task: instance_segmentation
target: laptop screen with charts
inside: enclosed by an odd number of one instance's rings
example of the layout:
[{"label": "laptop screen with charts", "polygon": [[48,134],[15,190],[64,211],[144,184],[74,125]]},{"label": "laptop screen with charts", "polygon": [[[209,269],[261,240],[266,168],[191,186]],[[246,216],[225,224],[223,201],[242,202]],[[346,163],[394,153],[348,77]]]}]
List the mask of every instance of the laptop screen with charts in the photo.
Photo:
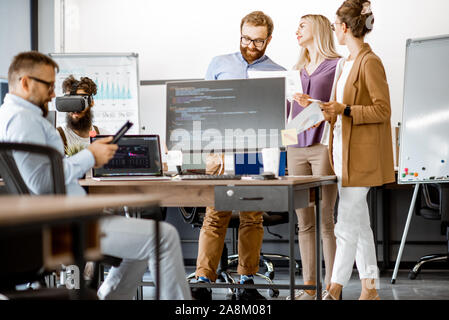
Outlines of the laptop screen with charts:
[{"label": "laptop screen with charts", "polygon": [[[125,135],[118,142],[118,149],[114,157],[105,165],[101,168],[96,168],[92,169],[92,178],[98,180],[137,180],[141,179],[146,180],[155,180],[164,179],[168,180],[171,178],[163,176],[159,136],[157,135]],[[91,142],[107,136],[98,135],[94,138],[91,138]]]}]

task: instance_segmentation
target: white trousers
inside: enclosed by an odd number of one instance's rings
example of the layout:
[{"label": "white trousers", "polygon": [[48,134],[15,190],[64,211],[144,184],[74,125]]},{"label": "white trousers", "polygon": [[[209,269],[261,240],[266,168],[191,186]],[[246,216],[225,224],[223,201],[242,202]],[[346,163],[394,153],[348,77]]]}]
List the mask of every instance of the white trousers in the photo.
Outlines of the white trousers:
[{"label": "white trousers", "polygon": [[333,156],[335,172],[338,179],[338,184],[339,200],[337,222],[334,229],[337,246],[332,275],[331,282],[346,286],[350,279],[355,261],[359,273],[360,279],[378,279],[378,272],[373,233],[370,224],[369,211],[367,201],[367,195],[369,191],[369,187],[341,187],[342,167],[342,149],[341,126],[341,120],[338,118],[334,131]]},{"label": "white trousers", "polygon": [[[119,267],[112,267],[106,279],[97,292],[99,299],[125,300],[133,299],[137,291],[137,286],[148,267],[153,276],[156,272],[155,249],[156,244],[155,229],[155,224],[153,220],[127,218],[117,216],[102,219],[101,230],[105,235],[101,241],[102,253],[124,259]],[[160,298],[164,300],[178,300],[191,299],[190,289],[187,283],[179,237],[176,229],[168,223],[160,222],[159,227],[160,233],[159,246],[160,268]]]}]

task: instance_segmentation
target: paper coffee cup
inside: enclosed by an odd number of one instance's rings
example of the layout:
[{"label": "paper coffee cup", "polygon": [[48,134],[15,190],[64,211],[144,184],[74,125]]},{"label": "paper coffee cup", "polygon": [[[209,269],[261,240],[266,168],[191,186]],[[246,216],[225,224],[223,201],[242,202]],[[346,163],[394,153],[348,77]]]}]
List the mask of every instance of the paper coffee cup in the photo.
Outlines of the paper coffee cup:
[{"label": "paper coffee cup", "polygon": [[176,166],[182,166],[183,162],[183,158],[182,151],[178,150],[169,150],[167,154],[167,161],[168,171],[171,172],[176,172],[177,170]]},{"label": "paper coffee cup", "polygon": [[263,168],[264,172],[270,172],[274,174],[277,178],[279,175],[280,153],[280,149],[278,148],[266,148],[262,149],[262,154]]}]

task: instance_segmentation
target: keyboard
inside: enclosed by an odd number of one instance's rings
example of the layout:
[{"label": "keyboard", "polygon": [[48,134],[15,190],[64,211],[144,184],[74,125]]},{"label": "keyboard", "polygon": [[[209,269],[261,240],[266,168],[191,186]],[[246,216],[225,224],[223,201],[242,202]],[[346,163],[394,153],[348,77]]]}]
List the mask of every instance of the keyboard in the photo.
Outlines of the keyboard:
[{"label": "keyboard", "polygon": [[179,179],[184,180],[240,180],[242,176],[236,175],[227,174],[223,175],[213,175],[201,174],[198,174],[194,175],[182,175],[178,176]]}]

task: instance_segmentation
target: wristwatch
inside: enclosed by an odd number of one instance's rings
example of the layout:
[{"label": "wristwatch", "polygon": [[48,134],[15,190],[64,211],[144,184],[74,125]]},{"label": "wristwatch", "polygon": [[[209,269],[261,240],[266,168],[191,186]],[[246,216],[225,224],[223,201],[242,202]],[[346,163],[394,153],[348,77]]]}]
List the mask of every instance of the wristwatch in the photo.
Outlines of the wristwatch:
[{"label": "wristwatch", "polygon": [[351,111],[351,107],[348,105],[347,104],[344,110],[344,115],[346,116],[350,116]]}]

